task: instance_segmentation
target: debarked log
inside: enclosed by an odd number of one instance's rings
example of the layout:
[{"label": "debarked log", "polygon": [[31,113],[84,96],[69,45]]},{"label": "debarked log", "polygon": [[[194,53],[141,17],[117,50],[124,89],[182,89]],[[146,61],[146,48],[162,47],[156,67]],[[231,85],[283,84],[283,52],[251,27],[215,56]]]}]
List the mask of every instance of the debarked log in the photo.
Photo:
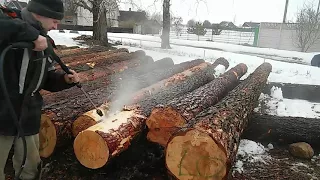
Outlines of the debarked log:
[{"label": "debarked log", "polygon": [[111,115],[102,120],[101,122],[83,131],[78,134],[74,141],[74,152],[77,158],[82,165],[86,167],[91,169],[95,169],[100,168],[107,164],[110,159],[118,155],[129,147],[131,142],[139,132],[143,129],[146,117],[142,115],[141,110],[134,108],[127,108],[129,109],[124,109],[120,112]]}]

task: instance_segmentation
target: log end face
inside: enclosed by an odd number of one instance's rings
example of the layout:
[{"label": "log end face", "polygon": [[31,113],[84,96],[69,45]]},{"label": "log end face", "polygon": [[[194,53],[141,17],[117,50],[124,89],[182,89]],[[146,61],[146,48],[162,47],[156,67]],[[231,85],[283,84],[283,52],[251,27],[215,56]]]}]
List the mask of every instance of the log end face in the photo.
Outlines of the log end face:
[{"label": "log end face", "polygon": [[57,138],[56,131],[54,124],[52,122],[50,117],[44,114],[41,117],[41,121],[39,135],[40,146],[39,150],[40,156],[44,158],[48,158],[54,151],[57,142]]},{"label": "log end face", "polygon": [[107,162],[109,158],[109,149],[106,142],[104,140],[99,134],[93,131],[87,130],[86,131],[80,132],[74,141],[74,152],[79,162],[84,166],[91,169],[97,169],[103,167]]},{"label": "log end face", "polygon": [[149,141],[158,143],[164,146],[166,145],[168,141],[171,136],[175,131],[177,127],[181,127],[185,125],[186,121],[174,108],[170,107],[158,107],[153,109],[149,118],[147,119],[146,124],[147,125],[149,130],[148,133],[147,137]]},{"label": "log end face", "polygon": [[209,179],[218,180],[224,179],[226,177],[228,168],[227,167],[227,158],[225,153],[215,142],[208,134],[199,131],[194,129],[190,129],[178,133],[173,137],[169,140],[167,147],[165,156],[166,160],[166,165],[168,169],[177,179],[184,180],[194,179],[201,180]]},{"label": "log end face", "polygon": [[226,67],[224,68],[227,69],[228,69],[230,64],[229,64],[228,60],[222,57],[218,58],[213,64],[213,66],[218,66],[220,64]]}]

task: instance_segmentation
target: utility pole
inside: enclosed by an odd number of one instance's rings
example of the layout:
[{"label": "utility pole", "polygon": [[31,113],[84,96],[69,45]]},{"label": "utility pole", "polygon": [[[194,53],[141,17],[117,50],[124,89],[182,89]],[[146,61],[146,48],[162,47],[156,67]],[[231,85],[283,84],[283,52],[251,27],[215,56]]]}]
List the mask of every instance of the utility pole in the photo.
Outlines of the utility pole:
[{"label": "utility pole", "polygon": [[[286,0],[285,11],[284,12],[283,23],[286,23],[286,19],[288,7],[289,1],[290,0]],[[320,3],[320,0],[319,1]],[[319,8],[318,7],[318,9],[319,9]]]}]

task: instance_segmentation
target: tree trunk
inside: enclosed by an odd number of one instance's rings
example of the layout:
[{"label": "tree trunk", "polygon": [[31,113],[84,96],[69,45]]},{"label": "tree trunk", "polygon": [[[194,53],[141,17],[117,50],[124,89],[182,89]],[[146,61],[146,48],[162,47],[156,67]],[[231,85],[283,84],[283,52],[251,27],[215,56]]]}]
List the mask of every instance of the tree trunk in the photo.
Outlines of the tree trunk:
[{"label": "tree trunk", "polygon": [[93,126],[78,134],[74,141],[74,151],[77,158],[82,165],[86,167],[91,169],[95,169],[100,168],[107,164],[110,159],[118,155],[129,147],[132,140],[143,128],[146,117],[142,115],[141,111],[137,109],[133,108],[128,108],[130,109],[125,109],[118,113],[105,118],[99,123]]},{"label": "tree trunk", "polygon": [[208,63],[203,63],[201,64],[169,78],[159,82],[150,87],[147,89],[151,90],[151,94],[144,90],[137,93],[133,98],[139,105],[143,107],[142,109],[145,115],[149,116],[153,108],[158,107],[156,106],[161,106],[171,100],[186,93],[190,92],[208,83],[214,79],[215,67],[217,67]]},{"label": "tree trunk", "polygon": [[189,93],[182,96],[176,98],[168,102],[165,106],[161,107],[154,108],[150,116],[146,122],[148,127],[149,131],[147,136],[150,141],[158,143],[165,147],[169,139],[175,131],[185,125],[199,113],[204,110],[214,105],[219,102],[222,98],[226,96],[228,92],[235,88],[237,86],[240,79],[247,71],[247,66],[244,64],[240,64],[235,67],[231,69],[224,74],[220,77],[201,87]]},{"label": "tree trunk", "polygon": [[[80,72],[79,75],[81,76],[83,87],[84,90],[88,92],[98,89],[107,85],[111,83],[110,80],[112,74],[114,74],[139,66],[147,61],[145,59],[131,59],[133,60],[129,60],[120,62],[105,66],[100,66],[84,72]],[[52,93],[48,92],[42,93],[43,94],[44,104],[49,105],[55,102],[61,101],[61,100],[72,97],[76,97],[80,95],[82,95],[82,91],[78,88],[75,87],[61,91]],[[151,63],[151,59],[147,60]]]},{"label": "tree trunk", "polygon": [[62,148],[64,144],[70,143],[71,145],[72,141],[72,135],[70,130],[71,128],[71,122],[65,122],[63,123],[56,121],[57,117],[55,113],[49,112],[47,112],[42,114],[41,119],[41,123],[40,127],[39,136],[40,145],[39,152],[41,157],[46,158],[50,157],[54,152],[57,148]]},{"label": "tree trunk", "polygon": [[163,28],[161,38],[162,39],[161,44],[161,48],[166,49],[170,49],[170,24],[171,26],[170,17],[170,0],[163,0]]},{"label": "tree trunk", "polygon": [[306,142],[314,147],[320,147],[320,131],[319,133],[320,125],[320,120],[314,118],[292,117],[282,117],[270,115],[254,113],[250,118],[248,126],[244,132],[242,137],[244,138],[261,142],[272,143],[277,143],[281,145],[287,145],[292,143],[301,142]]},{"label": "tree trunk", "polygon": [[[65,58],[70,56],[81,55],[93,53],[98,52],[109,51],[107,50],[111,49],[103,46],[92,46],[94,47],[84,48],[67,49],[59,50],[55,50],[55,51],[60,58]],[[121,52],[127,52],[129,51],[125,48],[120,48],[123,49]]]},{"label": "tree trunk", "polygon": [[320,98],[319,94],[320,90],[320,86],[318,85],[301,84],[297,84],[281,83],[269,82],[266,87],[263,93],[270,95],[271,93],[271,89],[274,87],[282,88],[281,89],[283,97],[283,98],[292,99],[297,99],[306,100],[312,102],[320,102]]},{"label": "tree trunk", "polygon": [[84,60],[90,61],[90,59],[91,59],[102,56],[106,57],[111,55],[116,54],[123,52],[124,53],[128,53],[127,50],[128,49],[117,49],[115,50],[106,51],[98,52],[91,52],[84,54],[78,53],[80,54],[74,54],[71,56],[66,57],[62,58],[62,60],[65,64],[69,63],[78,62],[87,62]]},{"label": "tree trunk", "polygon": [[187,179],[215,179],[213,180],[227,179],[231,168],[234,163],[241,135],[248,122],[248,117],[255,107],[262,90],[265,85],[272,68],[269,63],[264,63],[255,70],[255,72],[233,90],[223,99],[216,105],[205,110],[200,113],[181,130],[171,137],[167,145],[165,157],[166,165],[171,174],[178,179],[182,180]]},{"label": "tree trunk", "polygon": [[[169,67],[174,66],[174,63],[172,59],[170,58],[164,58],[153,62],[155,63],[144,64],[141,66],[140,66],[130,69],[127,70],[122,73],[118,74],[115,75],[113,79],[116,81],[121,80],[121,81],[125,80],[129,82],[133,79],[136,79],[138,75],[139,76],[144,74],[148,74],[149,72],[153,72],[154,70],[161,71],[166,68],[171,68]],[[152,79],[152,77],[148,77],[151,79]]]},{"label": "tree trunk", "polygon": [[105,45],[109,44],[108,43],[107,34],[107,25],[106,14],[106,10],[105,8],[101,8],[100,6],[102,2],[102,0],[96,0],[98,1],[94,1],[92,9],[93,17],[93,39],[101,42]]},{"label": "tree trunk", "polygon": [[[201,62],[201,60],[198,60],[187,63],[184,63],[173,66],[170,71],[162,69],[153,71],[145,75],[139,76],[133,80],[133,79],[129,81],[135,81],[137,85],[134,85],[137,90],[130,89],[131,93],[126,93],[122,90],[115,94],[112,103],[108,103],[108,108],[106,113],[115,111],[126,105],[136,104],[137,102],[132,98],[136,97],[134,92],[138,91],[139,93],[138,89],[144,88],[148,88],[148,86],[158,81],[166,78],[176,74],[175,72],[183,71],[183,69],[187,69],[192,67]],[[72,130],[74,137],[80,132],[98,123],[101,118],[97,114],[95,110],[92,110],[78,117],[73,123]],[[124,86],[131,86],[130,84],[124,83]],[[147,69],[149,68],[144,68]],[[156,88],[151,88],[154,89]]]},{"label": "tree trunk", "polygon": [[[113,118],[113,114],[109,115],[106,121],[105,117],[99,118],[95,115],[89,115],[92,120],[98,121],[98,123],[83,131],[78,134],[74,142],[75,153],[79,161],[86,167],[94,169],[102,167],[108,162],[109,156],[113,157],[123,150],[127,149],[133,137],[142,131],[146,118],[146,109],[150,108],[154,102],[165,102],[174,97],[182,94],[201,86],[214,78],[213,74],[214,70],[213,66],[209,63],[204,63],[174,76],[167,80],[167,86],[171,87],[152,97],[154,99],[146,99],[139,102],[138,105],[128,105],[132,107],[134,106],[139,107],[139,115],[144,117],[140,122],[126,123],[128,118],[123,112],[116,114],[117,117]],[[131,131],[131,127],[127,128],[128,125],[136,127],[135,131]],[[112,123],[113,119],[117,119],[120,122]],[[95,158],[89,155],[95,154]]]}]

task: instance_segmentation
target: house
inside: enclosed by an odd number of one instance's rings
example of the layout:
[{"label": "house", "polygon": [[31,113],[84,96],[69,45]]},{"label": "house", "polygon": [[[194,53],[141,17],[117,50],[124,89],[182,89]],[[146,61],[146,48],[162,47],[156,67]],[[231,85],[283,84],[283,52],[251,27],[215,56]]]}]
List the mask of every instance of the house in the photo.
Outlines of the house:
[{"label": "house", "polygon": [[[70,25],[89,26],[93,26],[93,14],[88,10],[82,7],[74,7],[72,3],[70,3],[70,0],[63,0],[65,7],[66,11],[65,12],[65,16],[61,23],[64,24]],[[114,6],[116,7],[112,7],[112,9],[107,9],[106,18],[108,27],[118,27],[118,22],[119,10],[118,6]]]},{"label": "house", "polygon": [[249,28],[258,28],[260,25],[260,23],[254,22],[245,22],[242,26],[242,27]]},{"label": "house", "polygon": [[141,34],[150,34],[154,35],[155,34],[159,34],[161,29],[162,29],[162,27],[160,23],[156,20],[147,20],[137,23],[136,24],[134,27],[134,33]]},{"label": "house", "polygon": [[236,24],[235,26],[233,22],[226,21],[222,21],[220,24],[221,27],[224,28],[232,29],[237,28]]},{"label": "house", "polygon": [[6,3],[5,4],[7,7],[21,10],[27,6],[27,3],[25,2],[20,1],[16,0],[11,0]]},{"label": "house", "polygon": [[119,23],[119,27],[130,28],[132,28],[139,23],[141,23],[147,20],[146,12],[142,11],[132,11],[130,7],[129,10],[130,11],[119,11],[119,15],[118,19]]}]

